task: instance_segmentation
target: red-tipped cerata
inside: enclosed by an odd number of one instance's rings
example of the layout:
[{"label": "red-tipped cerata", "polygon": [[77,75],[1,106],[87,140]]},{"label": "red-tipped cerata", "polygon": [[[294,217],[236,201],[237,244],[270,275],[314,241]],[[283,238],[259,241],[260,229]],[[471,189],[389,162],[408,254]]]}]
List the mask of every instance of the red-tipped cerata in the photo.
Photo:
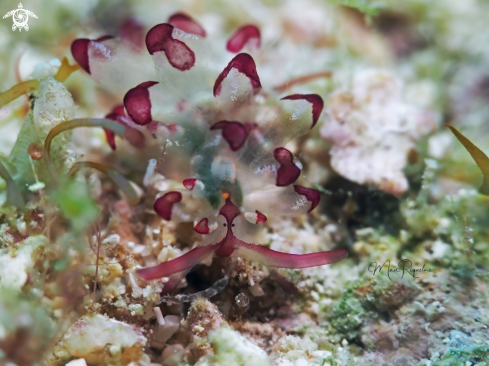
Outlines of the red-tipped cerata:
[{"label": "red-tipped cerata", "polygon": [[229,52],[237,53],[241,51],[247,44],[252,46],[254,48],[259,48],[261,40],[260,39],[260,33],[259,28],[254,25],[245,25],[237,30],[230,38],[227,43],[226,47]]},{"label": "red-tipped cerata", "polygon": [[[107,114],[105,118],[113,120],[127,127],[124,133],[124,136],[128,142],[132,145],[137,148],[143,148],[145,145],[145,137],[142,132],[128,126],[127,121],[125,114],[123,105],[119,105],[114,108],[111,113]],[[105,135],[108,143],[112,149],[112,150],[116,150],[115,133],[110,130],[104,128]]]},{"label": "red-tipped cerata", "polygon": [[190,179],[185,179],[183,182],[184,187],[191,191],[192,190],[193,190],[197,181],[197,179],[189,178]]},{"label": "red-tipped cerata", "polygon": [[273,150],[274,157],[280,165],[279,169],[277,170],[276,183],[277,186],[287,186],[291,184],[296,181],[300,174],[301,170],[294,164],[293,159],[293,154],[288,150],[282,147],[280,147]]},{"label": "red-tipped cerata", "polygon": [[[107,142],[113,151],[115,151],[116,150],[115,133],[112,131],[108,129],[104,128],[104,130]],[[117,120],[117,115],[111,113],[111,114],[106,115],[105,118],[113,120]]]},{"label": "red-tipped cerata", "polygon": [[121,24],[120,31],[120,37],[124,40],[130,43],[140,49],[144,48],[145,32],[145,28],[144,24],[133,18],[128,18]]},{"label": "red-tipped cerata", "polygon": [[204,37],[206,36],[206,32],[196,21],[186,14],[179,12],[174,14],[169,18],[168,23],[177,28],[182,30],[187,33],[198,35]]},{"label": "red-tipped cerata", "polygon": [[156,200],[154,204],[154,209],[157,214],[165,220],[170,221],[171,219],[172,209],[174,204],[180,202],[182,199],[182,194],[176,191],[172,191],[167,193]]},{"label": "red-tipped cerata", "polygon": [[232,151],[236,151],[240,149],[244,144],[248,136],[248,131],[246,127],[242,124],[238,122],[230,121],[220,121],[215,124],[210,128],[211,130],[222,129],[222,134],[223,138],[227,141]]},{"label": "red-tipped cerata", "polygon": [[91,40],[89,39],[76,39],[71,46],[71,52],[75,60],[86,72],[90,74],[90,69],[88,53],[88,47]]},{"label": "red-tipped cerata", "polygon": [[210,233],[210,229],[208,225],[208,219],[206,218],[202,218],[194,227],[194,229],[197,233],[202,234],[208,234]]},{"label": "red-tipped cerata", "polygon": [[267,221],[267,217],[264,214],[257,210],[255,210],[255,212],[257,215],[257,217],[256,224],[265,223]]},{"label": "red-tipped cerata", "polygon": [[105,35],[94,40],[86,39],[77,39],[72,42],[71,49],[72,55],[75,60],[87,73],[91,74],[90,68],[90,64],[88,52],[89,47],[91,43],[96,42],[102,42],[105,40],[112,39],[113,37],[109,35]]},{"label": "red-tipped cerata", "polygon": [[134,88],[129,90],[124,97],[124,105],[129,115],[134,122],[139,125],[147,125],[152,122],[150,94],[148,88],[158,83],[157,82],[149,81],[141,84]]},{"label": "red-tipped cerata", "polygon": [[323,109],[324,103],[322,99],[319,95],[315,94],[292,94],[294,95],[286,96],[280,100],[305,100],[312,104],[312,118],[313,122],[310,128],[313,128],[317,122],[321,113]]},{"label": "red-tipped cerata", "polygon": [[311,202],[311,206],[308,212],[311,212],[319,203],[320,199],[320,195],[318,191],[314,189],[310,188],[303,187],[298,185],[293,185],[295,192],[301,195],[305,196],[306,199]]},{"label": "red-tipped cerata", "polygon": [[253,89],[261,89],[261,85],[259,77],[256,70],[256,66],[254,60],[250,55],[245,53],[241,53],[234,57],[225,68],[221,73],[216,80],[213,90],[214,96],[220,95],[221,85],[222,81],[226,78],[230,71],[234,68],[239,72],[245,75],[249,79]]},{"label": "red-tipped cerata", "polygon": [[174,28],[171,24],[163,23],[155,26],[146,34],[146,45],[149,53],[152,55],[157,52],[164,51],[169,63],[175,68],[181,71],[188,71],[195,65],[195,53],[184,43],[179,40],[173,39],[172,34]]}]

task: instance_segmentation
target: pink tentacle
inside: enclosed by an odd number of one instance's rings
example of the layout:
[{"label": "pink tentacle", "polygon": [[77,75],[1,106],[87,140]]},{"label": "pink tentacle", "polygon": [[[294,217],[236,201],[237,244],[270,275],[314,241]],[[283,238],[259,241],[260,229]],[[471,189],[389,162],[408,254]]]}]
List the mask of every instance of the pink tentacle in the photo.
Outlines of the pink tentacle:
[{"label": "pink tentacle", "polygon": [[169,280],[164,286],[161,293],[161,296],[165,296],[171,294],[178,286],[188,273],[191,269],[187,269],[187,270],[173,274],[170,278]]},{"label": "pink tentacle", "polygon": [[269,249],[261,245],[249,244],[239,240],[238,248],[235,253],[238,256],[258,262],[269,267],[297,269],[315,267],[325,265],[337,262],[347,257],[348,253],[346,250],[342,249],[305,254],[300,255],[284,253]]},{"label": "pink tentacle", "polygon": [[270,272],[271,276],[284,291],[289,294],[294,294],[298,292],[298,291],[297,287],[286,278],[277,271],[271,268]]},{"label": "pink tentacle", "polygon": [[220,243],[211,245],[200,246],[193,249],[181,256],[172,260],[156,265],[156,266],[140,269],[136,272],[140,277],[146,280],[152,280],[169,276],[184,271],[189,270],[194,266],[218,249]]}]

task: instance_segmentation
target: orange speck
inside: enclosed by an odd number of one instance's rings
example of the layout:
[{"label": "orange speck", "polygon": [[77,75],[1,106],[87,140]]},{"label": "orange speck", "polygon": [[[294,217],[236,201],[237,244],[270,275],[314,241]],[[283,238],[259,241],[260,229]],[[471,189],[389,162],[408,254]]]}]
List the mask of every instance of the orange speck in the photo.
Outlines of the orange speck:
[{"label": "orange speck", "polygon": [[229,197],[229,193],[223,193],[222,196],[225,200],[226,199]]}]

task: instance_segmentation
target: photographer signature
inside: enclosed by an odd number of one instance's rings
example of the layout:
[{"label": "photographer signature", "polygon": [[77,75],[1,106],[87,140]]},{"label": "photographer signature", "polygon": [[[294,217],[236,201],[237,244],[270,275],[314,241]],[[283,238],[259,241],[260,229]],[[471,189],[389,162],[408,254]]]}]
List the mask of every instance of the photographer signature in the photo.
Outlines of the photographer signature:
[{"label": "photographer signature", "polygon": [[426,272],[433,273],[433,269],[425,268],[425,264],[420,268],[414,268],[411,261],[407,259],[401,259],[396,267],[391,267],[391,261],[389,260],[385,261],[382,265],[377,265],[377,262],[373,262],[369,265],[368,270],[370,272],[374,274],[372,275],[380,274],[383,268],[387,265],[387,275],[391,280],[391,273],[402,273],[401,278],[403,278],[405,273],[409,274],[413,278],[420,278],[416,275],[421,272]]}]

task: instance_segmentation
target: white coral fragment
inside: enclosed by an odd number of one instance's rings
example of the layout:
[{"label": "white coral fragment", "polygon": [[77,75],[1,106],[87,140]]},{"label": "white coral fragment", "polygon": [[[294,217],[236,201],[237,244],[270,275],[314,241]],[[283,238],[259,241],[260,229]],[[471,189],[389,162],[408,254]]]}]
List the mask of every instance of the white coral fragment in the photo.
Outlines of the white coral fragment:
[{"label": "white coral fragment", "polygon": [[66,364],[66,366],[87,366],[86,361],[83,359],[77,359],[72,361],[71,361]]},{"label": "white coral fragment", "polygon": [[143,353],[143,349],[147,341],[141,330],[137,327],[97,314],[92,317],[88,316],[84,316],[70,327],[61,342],[63,347],[69,352],[71,356],[79,358],[84,358],[88,364],[106,364],[119,361],[123,364],[127,364],[131,362],[149,362],[149,358]]},{"label": "white coral fragment", "polygon": [[269,361],[266,352],[257,346],[253,344],[237,332],[227,327],[222,327],[209,333],[209,339],[213,346],[215,354],[205,356],[199,359],[195,366],[219,365],[234,366],[242,365],[269,366]]},{"label": "white coral fragment", "polygon": [[31,236],[19,245],[19,249],[15,251],[5,252],[0,251],[0,287],[7,287],[19,290],[21,290],[29,277],[29,273],[37,262],[39,261],[41,252],[40,249],[44,247],[48,244],[47,238],[43,236]]},{"label": "white coral fragment", "polygon": [[332,167],[341,175],[350,180],[360,184],[371,184],[386,192],[397,195],[404,193],[408,188],[408,182],[402,171],[406,164],[408,152],[414,148],[417,140],[436,129],[437,121],[435,114],[410,104],[403,98],[403,86],[401,80],[390,72],[379,70],[366,70],[355,75],[349,91],[334,91],[327,102],[327,120],[322,126],[320,132],[323,138],[332,144],[330,153]]},{"label": "white coral fragment", "polygon": [[331,365],[327,362],[332,360],[332,352],[325,350],[319,350],[317,344],[307,337],[301,338],[291,335],[287,335],[279,340],[274,346],[274,351],[271,357],[275,366],[296,366]]}]

